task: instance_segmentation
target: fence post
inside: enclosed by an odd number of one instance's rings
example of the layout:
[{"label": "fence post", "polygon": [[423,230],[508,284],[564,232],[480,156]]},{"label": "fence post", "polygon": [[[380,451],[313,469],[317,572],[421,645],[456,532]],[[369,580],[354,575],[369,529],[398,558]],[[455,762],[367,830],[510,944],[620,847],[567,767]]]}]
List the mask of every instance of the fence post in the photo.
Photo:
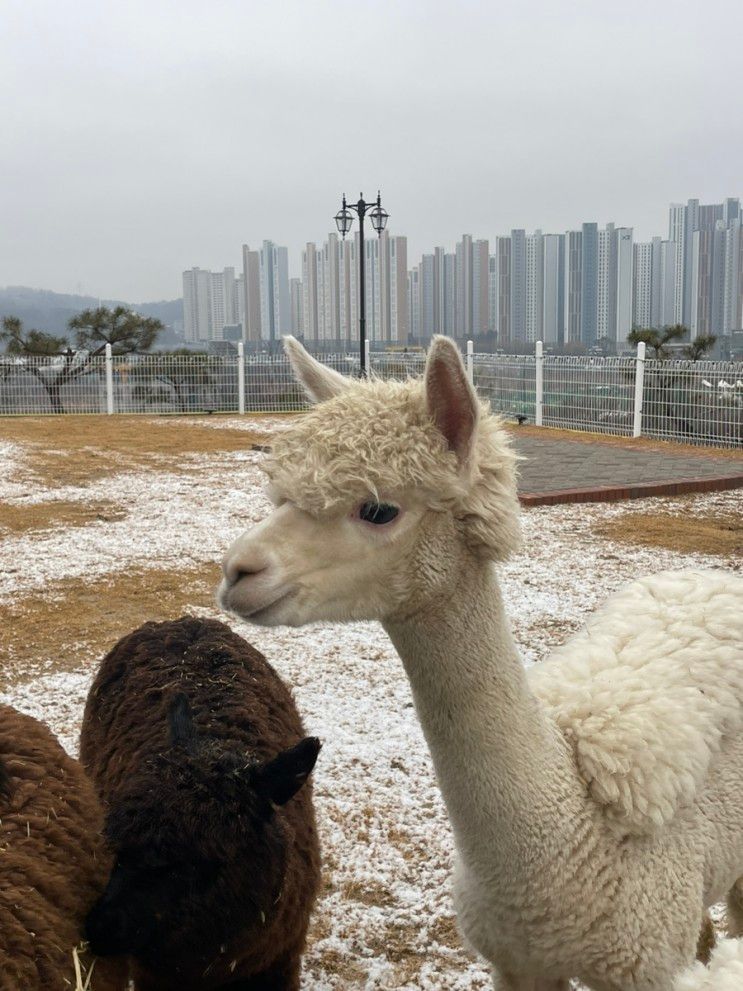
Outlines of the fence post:
[{"label": "fence post", "polygon": [[535,426],[543,426],[543,341],[537,340],[535,346]]},{"label": "fence post", "polygon": [[371,371],[372,371],[370,355],[370,342],[368,338],[364,341],[365,355],[365,365],[367,372],[367,376],[371,378]]},{"label": "fence post", "polygon": [[238,385],[238,410],[239,414],[245,414],[245,369],[244,346],[243,341],[239,341],[237,347],[237,363]]},{"label": "fence post", "polygon": [[105,345],[105,372],[106,392],[107,414],[110,415],[114,413],[113,376],[112,348],[110,342]]},{"label": "fence post", "polygon": [[634,412],[633,425],[633,437],[637,437],[641,436],[642,430],[642,411],[644,384],[644,372],[646,345],[644,342],[638,342],[637,347],[635,378]]},{"label": "fence post", "polygon": [[468,340],[466,344],[466,364],[467,374],[470,384],[474,384],[474,345],[472,340]]}]

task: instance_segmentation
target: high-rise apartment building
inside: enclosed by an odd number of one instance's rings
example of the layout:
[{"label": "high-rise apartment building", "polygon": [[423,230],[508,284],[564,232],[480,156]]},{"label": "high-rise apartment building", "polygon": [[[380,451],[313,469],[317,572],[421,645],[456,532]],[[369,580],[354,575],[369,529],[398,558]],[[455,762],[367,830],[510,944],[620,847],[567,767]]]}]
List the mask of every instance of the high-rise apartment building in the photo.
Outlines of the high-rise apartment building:
[{"label": "high-rise apartment building", "polygon": [[487,240],[480,239],[473,242],[472,251],[472,325],[471,332],[474,339],[488,333],[489,326],[489,244]]},{"label": "high-rise apartment building", "polygon": [[279,246],[267,240],[263,242],[260,254],[261,339],[265,341],[279,341],[282,335],[290,333],[291,323],[291,305],[289,289],[288,262],[288,253],[286,247]]},{"label": "high-rise apartment building", "polygon": [[242,249],[243,272],[242,281],[243,305],[243,336],[245,340],[255,342],[261,340],[261,311],[260,253],[250,249],[247,244],[243,244]]},{"label": "high-rise apartment building", "polygon": [[659,238],[653,238],[653,307],[651,315],[651,326],[656,327],[671,326],[674,322],[675,294],[676,280],[675,276],[676,254],[676,247],[673,242]]},{"label": "high-rise apartment building", "polygon": [[524,229],[513,229],[510,236],[510,331],[509,340],[522,343],[526,340],[526,235]]},{"label": "high-rise apartment building", "polygon": [[639,328],[649,328],[653,326],[652,320],[653,306],[653,242],[634,244],[633,301],[633,321],[635,326]]},{"label": "high-rise apartment building", "polygon": [[472,236],[465,234],[455,247],[456,267],[456,323],[455,327],[456,337],[467,338],[471,337],[473,332],[472,309],[473,300],[472,291],[472,273],[473,255]]},{"label": "high-rise apartment building", "polygon": [[602,230],[598,231],[597,292],[596,340],[616,341],[617,323],[617,277],[618,234],[614,224],[610,223]]},{"label": "high-rise apartment building", "polygon": [[581,311],[580,322],[582,343],[587,347],[594,345],[598,338],[598,225],[594,223],[584,223],[582,227],[581,292]]},{"label": "high-rise apartment building", "polygon": [[303,294],[303,288],[301,279],[297,278],[290,278],[290,285],[291,315],[291,333],[296,336],[304,337],[304,317]]},{"label": "high-rise apartment building", "polygon": [[728,198],[721,203],[702,205],[695,199],[689,199],[685,205],[672,203],[669,214],[669,240],[675,244],[674,295],[674,322],[682,324],[690,329],[692,340],[700,335],[724,336],[731,332],[728,321],[731,311],[726,302],[730,292],[728,255],[729,233],[741,217],[740,199]]},{"label": "high-rise apartment building", "polygon": [[563,342],[564,336],[565,304],[565,236],[556,234],[543,235],[543,292],[542,296],[543,320],[542,339],[544,343],[554,344]]},{"label": "high-rise apartment building", "polygon": [[616,232],[617,244],[615,274],[611,276],[616,279],[616,290],[615,297],[616,313],[614,329],[614,336],[610,338],[616,345],[624,345],[632,328],[633,248],[634,240],[632,228],[618,228]]},{"label": "high-rise apartment building", "polygon": [[583,253],[582,242],[583,236],[582,231],[568,231],[565,236],[565,280],[564,303],[565,308],[564,325],[564,343],[569,344],[580,343],[582,339],[581,326],[582,300],[582,269]]},{"label": "high-rise apartment building", "polygon": [[419,270],[420,288],[420,336],[429,340],[436,332],[436,327],[438,323],[438,282],[436,268],[436,256],[432,254],[424,254],[421,259]]},{"label": "high-rise apartment building", "polygon": [[389,276],[389,340],[400,345],[406,344],[409,338],[407,298],[407,238],[403,236],[391,236],[389,240],[388,258]]},{"label": "high-rise apartment building", "polygon": [[303,322],[305,338],[309,341],[315,341],[319,340],[318,325],[318,297],[317,274],[317,248],[314,243],[308,242],[302,253]]},{"label": "high-rise apartment building", "polygon": [[209,327],[210,313],[209,293],[210,287],[210,272],[196,267],[183,272],[182,279],[183,284],[184,334],[186,340],[190,342],[210,339]]},{"label": "high-rise apartment building", "polygon": [[724,336],[743,331],[743,220],[739,217],[731,222],[725,233],[725,267],[723,301],[723,324],[722,329]]},{"label": "high-rise apartment building", "polygon": [[205,342],[223,339],[225,326],[233,326],[241,322],[241,310],[240,301],[238,297],[242,287],[241,279],[236,279],[234,267],[227,267],[221,272],[213,272],[196,267],[183,272],[184,330],[185,339],[190,342]]},{"label": "high-rise apartment building", "polygon": [[[360,241],[358,234],[344,241],[331,233],[321,248],[311,243],[307,244],[302,254],[303,305],[305,334],[307,340],[351,341],[359,338],[359,273],[358,264]],[[386,231],[378,238],[364,240],[364,257],[366,337],[370,341],[406,342],[408,335],[408,282],[406,238],[390,236]]]},{"label": "high-rise apartment building", "polygon": [[421,340],[420,289],[420,284],[421,280],[420,271],[420,265],[413,268],[409,273],[408,280],[408,299],[409,327],[411,336],[416,340]]},{"label": "high-rise apartment building", "polygon": [[444,258],[444,320],[442,332],[450,336],[454,336],[456,327],[457,274],[456,257],[455,253],[445,253]]},{"label": "high-rise apartment building", "polygon": [[496,254],[489,255],[488,268],[488,305],[489,313],[488,330],[490,334],[497,334],[498,294],[498,259]]},{"label": "high-rise apartment building", "polygon": [[496,239],[497,278],[498,284],[497,288],[498,296],[496,323],[495,329],[500,344],[505,347],[512,339],[511,305],[512,307],[511,277],[512,269],[511,236],[503,236]]},{"label": "high-rise apartment building", "polygon": [[526,267],[525,290],[525,339],[528,343],[543,339],[544,295],[544,249],[542,232],[538,230],[525,238],[525,257]]}]

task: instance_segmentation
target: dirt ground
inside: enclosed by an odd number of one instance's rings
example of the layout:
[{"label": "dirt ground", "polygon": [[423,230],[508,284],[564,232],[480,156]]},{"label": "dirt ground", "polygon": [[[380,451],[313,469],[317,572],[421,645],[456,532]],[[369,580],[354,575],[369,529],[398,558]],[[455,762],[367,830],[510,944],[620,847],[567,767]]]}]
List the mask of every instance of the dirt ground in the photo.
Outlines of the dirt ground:
[{"label": "dirt ground", "polygon": [[237,431],[208,429],[191,419],[167,417],[97,416],[61,416],[0,418],[0,439],[22,444],[25,452],[24,463],[18,477],[32,485],[39,482],[51,486],[90,484],[112,473],[140,468],[157,471],[177,469],[192,456],[218,451],[243,450],[251,441],[251,434]]},{"label": "dirt ground", "polygon": [[0,691],[4,691],[15,682],[42,670],[60,672],[79,668],[81,657],[101,656],[119,639],[146,620],[158,621],[177,618],[186,611],[211,606],[219,579],[219,567],[210,563],[185,569],[139,568],[89,581],[83,578],[70,579],[9,602],[0,602]]}]

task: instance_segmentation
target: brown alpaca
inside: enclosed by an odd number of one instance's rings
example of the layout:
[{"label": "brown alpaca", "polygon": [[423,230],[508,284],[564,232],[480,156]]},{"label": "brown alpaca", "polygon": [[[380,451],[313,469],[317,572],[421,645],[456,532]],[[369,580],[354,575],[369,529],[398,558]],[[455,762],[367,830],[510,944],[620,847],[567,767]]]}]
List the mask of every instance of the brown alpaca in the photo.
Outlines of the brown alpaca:
[{"label": "brown alpaca", "polygon": [[233,991],[296,991],[310,914],[319,885],[320,861],[309,776],[317,756],[320,742],[305,735],[292,695],[262,655],[222,623],[186,617],[173,622],[148,623],[120,641],[103,661],[87,700],[81,740],[81,759],[94,780],[107,809],[106,835],[118,858],[108,888],[89,916],[86,932],[97,954],[130,954],[137,991],[203,991],[227,986]]},{"label": "brown alpaca", "polygon": [[[68,991],[75,986],[74,950],[81,942],[86,914],[105,887],[111,860],[104,852],[101,832],[103,817],[95,792],[79,764],[68,756],[46,726],[8,706],[0,705],[0,991]],[[122,961],[95,961],[90,991],[123,991],[127,986],[126,969]],[[88,973],[93,962],[89,954],[81,954],[83,973]]]}]

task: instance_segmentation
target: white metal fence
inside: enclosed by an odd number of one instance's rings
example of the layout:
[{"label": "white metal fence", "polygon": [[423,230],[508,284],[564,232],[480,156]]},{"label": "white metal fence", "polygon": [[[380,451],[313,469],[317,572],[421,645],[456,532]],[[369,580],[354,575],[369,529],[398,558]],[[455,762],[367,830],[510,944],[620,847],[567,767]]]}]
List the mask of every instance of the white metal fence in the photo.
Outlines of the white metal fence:
[{"label": "white metal fence", "polygon": [[[646,359],[643,344],[635,357],[586,357],[544,356],[538,343],[534,355],[514,356],[475,353],[470,342],[467,351],[467,368],[476,388],[497,412],[541,425],[633,436],[642,435],[717,446],[743,446],[743,363],[713,361],[661,361]],[[307,408],[284,355],[244,355],[241,346],[235,355],[173,355],[161,354],[90,357],[84,354],[43,358],[0,355],[0,415],[70,413],[292,412]],[[421,351],[369,353],[369,367],[381,378],[403,378],[422,373],[425,358]],[[358,354],[323,355],[322,360],[346,375],[358,375]]]}]

